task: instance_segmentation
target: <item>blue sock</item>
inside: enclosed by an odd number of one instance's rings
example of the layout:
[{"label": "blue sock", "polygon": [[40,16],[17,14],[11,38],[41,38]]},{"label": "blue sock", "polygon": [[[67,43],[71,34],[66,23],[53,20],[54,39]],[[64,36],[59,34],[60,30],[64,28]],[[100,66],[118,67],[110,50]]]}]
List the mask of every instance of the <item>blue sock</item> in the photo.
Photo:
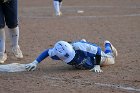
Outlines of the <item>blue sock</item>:
[{"label": "blue sock", "polygon": [[112,51],[110,43],[106,43],[105,46],[105,51],[103,52],[108,53],[112,53]]}]

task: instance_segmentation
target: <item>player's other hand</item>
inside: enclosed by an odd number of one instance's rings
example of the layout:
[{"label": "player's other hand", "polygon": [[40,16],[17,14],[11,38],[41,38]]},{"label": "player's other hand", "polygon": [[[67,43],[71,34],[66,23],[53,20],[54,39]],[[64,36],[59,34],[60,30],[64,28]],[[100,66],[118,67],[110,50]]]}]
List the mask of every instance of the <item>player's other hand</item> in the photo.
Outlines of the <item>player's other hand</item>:
[{"label": "player's other hand", "polygon": [[98,73],[103,72],[100,67],[100,65],[95,65],[94,68],[93,68],[89,71],[100,72]]},{"label": "player's other hand", "polygon": [[38,62],[36,60],[31,63],[25,65],[26,70],[29,71],[34,71],[36,69]]}]

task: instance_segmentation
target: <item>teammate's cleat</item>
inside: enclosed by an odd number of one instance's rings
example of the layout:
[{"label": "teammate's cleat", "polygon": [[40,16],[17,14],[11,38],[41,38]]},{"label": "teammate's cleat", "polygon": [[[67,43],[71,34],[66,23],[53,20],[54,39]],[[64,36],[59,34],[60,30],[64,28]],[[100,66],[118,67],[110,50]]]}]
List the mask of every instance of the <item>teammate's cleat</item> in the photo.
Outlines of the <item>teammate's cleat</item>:
[{"label": "teammate's cleat", "polygon": [[61,10],[60,12],[55,15],[57,16],[61,16],[62,14]]},{"label": "teammate's cleat", "polygon": [[12,47],[12,51],[14,55],[18,58],[23,58],[23,56],[22,51],[21,51],[19,46],[15,46],[17,47]]},{"label": "teammate's cleat", "polygon": [[59,13],[61,17],[62,13],[62,12],[60,11]]},{"label": "teammate's cleat", "polygon": [[111,42],[107,40],[104,42],[104,46],[106,43],[109,43],[113,52],[113,53],[115,57],[119,55],[118,54],[117,49],[110,43]]},{"label": "teammate's cleat", "polygon": [[5,62],[7,59],[7,54],[5,53],[0,53],[0,62],[1,64]]}]

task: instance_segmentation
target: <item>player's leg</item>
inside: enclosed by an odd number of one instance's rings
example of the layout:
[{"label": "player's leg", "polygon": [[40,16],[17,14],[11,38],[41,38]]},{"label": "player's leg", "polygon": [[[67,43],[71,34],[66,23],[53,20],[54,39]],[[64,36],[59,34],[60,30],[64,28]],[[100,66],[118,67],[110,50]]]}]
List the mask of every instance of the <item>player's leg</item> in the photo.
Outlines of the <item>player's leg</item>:
[{"label": "player's leg", "polygon": [[117,57],[118,53],[116,48],[107,40],[104,42],[105,52],[106,53],[113,53],[114,56]]},{"label": "player's leg", "polygon": [[14,55],[18,58],[23,58],[23,56],[22,52],[18,43],[19,39],[19,27],[18,26],[12,29],[10,27],[9,32],[10,38],[12,45],[12,51]]},{"label": "player's leg", "polygon": [[18,43],[19,41],[19,34],[18,19],[18,15],[17,10],[18,12],[17,8],[18,10],[18,5],[16,4],[18,4],[17,0],[13,0],[11,1],[7,3],[6,2],[5,11],[5,18],[6,24],[8,27],[10,38],[12,45],[12,51],[17,58],[23,58],[22,51],[21,51]]},{"label": "player's leg", "polygon": [[53,3],[54,4],[54,8],[56,16],[61,16],[60,5],[59,0],[54,0]]},{"label": "player's leg", "polygon": [[61,10],[62,4],[62,0],[59,0],[59,6]]},{"label": "player's leg", "polygon": [[59,4],[60,10],[60,15],[62,15],[61,9],[62,5],[62,0],[59,0]]},{"label": "player's leg", "polygon": [[5,62],[7,58],[7,54],[5,52],[5,30],[4,29],[5,25],[4,16],[3,9],[3,5],[0,5],[0,63],[4,63],[4,60]]},{"label": "player's leg", "polygon": [[4,28],[0,28],[0,63],[4,63],[6,61],[7,57],[7,55],[5,49],[5,32]]},{"label": "player's leg", "polygon": [[104,65],[108,65],[115,64],[115,58],[117,55],[118,54],[116,49],[109,41],[105,41],[104,43],[105,51],[103,52],[102,50],[102,62],[101,63],[104,67]]}]

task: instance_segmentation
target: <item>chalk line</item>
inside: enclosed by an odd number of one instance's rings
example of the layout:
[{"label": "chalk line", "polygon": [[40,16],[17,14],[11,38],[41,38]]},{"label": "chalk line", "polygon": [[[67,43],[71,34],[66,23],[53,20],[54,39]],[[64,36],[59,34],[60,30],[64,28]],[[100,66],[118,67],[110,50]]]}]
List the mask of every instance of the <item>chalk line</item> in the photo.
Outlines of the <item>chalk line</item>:
[{"label": "chalk line", "polygon": [[94,84],[96,85],[106,87],[110,87],[120,89],[131,91],[135,91],[140,92],[140,89],[133,88],[131,87],[127,87],[119,85],[109,84],[97,83]]},{"label": "chalk line", "polygon": [[[82,82],[88,83],[86,82],[97,85],[98,86],[107,87],[112,88],[125,90],[129,91],[133,91],[140,92],[140,89],[138,89],[136,88],[123,86],[123,84],[120,85],[114,84],[100,83],[93,83],[93,81],[88,79],[84,80],[78,79],[71,79],[63,78],[53,77],[47,76],[45,75],[44,77],[51,80],[55,80],[60,82],[65,81],[70,80],[74,81],[78,83],[84,83]],[[66,80],[66,79],[67,79],[68,80]]]},{"label": "chalk line", "polygon": [[[126,17],[140,17],[140,14],[127,14],[125,15],[111,15],[97,16],[65,16],[62,18],[113,18]],[[44,17],[40,16],[20,16],[21,18],[25,18],[38,19],[45,19],[52,18],[56,18],[58,17],[52,16],[42,16]]]},{"label": "chalk line", "polygon": [[[140,8],[140,6],[134,6],[136,5],[128,6],[109,6],[105,5],[107,6],[101,5],[103,6],[98,5],[88,6],[66,6],[64,5],[61,7],[66,8],[129,8],[133,9]],[[31,6],[33,7],[25,7],[22,9],[52,9],[54,7],[48,6],[37,6],[39,7],[35,6],[36,7]]]}]

